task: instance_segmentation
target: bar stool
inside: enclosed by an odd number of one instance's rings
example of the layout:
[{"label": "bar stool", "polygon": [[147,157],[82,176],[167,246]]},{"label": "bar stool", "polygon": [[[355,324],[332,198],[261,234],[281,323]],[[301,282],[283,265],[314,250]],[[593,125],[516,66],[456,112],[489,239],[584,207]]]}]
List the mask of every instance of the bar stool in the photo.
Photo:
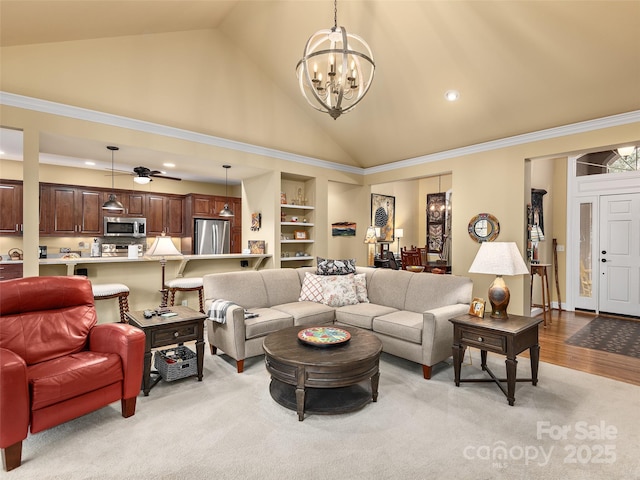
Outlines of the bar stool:
[{"label": "bar stool", "polygon": [[117,283],[111,284],[92,284],[92,288],[94,300],[103,300],[115,298],[118,298],[120,318],[121,323],[128,323],[125,313],[129,311],[128,298],[130,290],[126,285]]},{"label": "bar stool", "polygon": [[190,277],[184,278],[176,278],[168,281],[165,285],[169,292],[170,293],[169,306],[173,306],[175,301],[175,295],[177,291],[198,291],[199,299],[200,312],[204,314],[203,287],[203,277]]},{"label": "bar stool", "polygon": [[[541,307],[543,310],[543,317],[544,321],[542,325],[547,326],[547,312],[549,312],[549,324],[551,324],[551,300],[550,296],[547,269],[550,265],[546,264],[531,264],[531,278],[530,289],[531,307]],[[532,296],[533,290],[534,275],[539,275],[541,280],[541,288],[542,304],[534,304]]]}]

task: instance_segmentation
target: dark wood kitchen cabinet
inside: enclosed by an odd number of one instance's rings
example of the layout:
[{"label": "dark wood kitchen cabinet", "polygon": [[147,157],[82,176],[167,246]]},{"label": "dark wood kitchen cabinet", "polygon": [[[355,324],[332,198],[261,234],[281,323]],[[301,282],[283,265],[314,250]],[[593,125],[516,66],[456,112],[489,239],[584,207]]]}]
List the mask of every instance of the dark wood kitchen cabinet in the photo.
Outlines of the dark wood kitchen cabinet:
[{"label": "dark wood kitchen cabinet", "polygon": [[[132,192],[121,190],[117,190],[114,192],[116,195],[116,199],[124,206],[124,212],[122,213],[113,214],[112,216],[139,217],[145,218],[146,208],[146,193]],[[111,191],[103,193],[104,202],[108,201]]]},{"label": "dark wood kitchen cabinet", "polygon": [[7,235],[22,235],[23,221],[23,190],[21,182],[7,182],[0,183],[0,234]]},{"label": "dark wood kitchen cabinet", "polygon": [[52,235],[66,235],[70,236],[85,235],[102,235],[103,229],[103,221],[102,208],[104,191],[100,190],[94,190],[58,185],[50,185],[45,187],[49,202],[43,207],[49,212],[46,216],[49,223],[45,231]]},{"label": "dark wood kitchen cabinet", "polygon": [[184,197],[177,195],[165,195],[148,193],[146,197],[147,236],[159,235],[163,232],[172,237],[183,237],[186,231],[185,222],[185,205]]}]

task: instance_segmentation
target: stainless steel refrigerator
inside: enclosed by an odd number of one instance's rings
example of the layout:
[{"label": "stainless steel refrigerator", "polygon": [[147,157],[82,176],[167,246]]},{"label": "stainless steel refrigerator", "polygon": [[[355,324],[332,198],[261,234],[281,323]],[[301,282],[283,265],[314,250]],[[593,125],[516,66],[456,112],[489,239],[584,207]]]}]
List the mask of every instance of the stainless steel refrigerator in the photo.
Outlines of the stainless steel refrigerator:
[{"label": "stainless steel refrigerator", "polygon": [[230,222],[225,220],[195,219],[194,238],[194,246],[195,254],[226,254],[230,253]]}]

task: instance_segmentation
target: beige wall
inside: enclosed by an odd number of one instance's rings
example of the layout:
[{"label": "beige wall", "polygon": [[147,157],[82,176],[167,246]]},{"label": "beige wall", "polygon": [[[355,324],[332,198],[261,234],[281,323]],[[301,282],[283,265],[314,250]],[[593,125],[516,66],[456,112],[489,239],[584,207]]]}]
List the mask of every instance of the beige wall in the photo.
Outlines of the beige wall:
[{"label": "beige wall", "polygon": [[[213,30],[1,48],[0,82],[4,91],[250,143],[295,153],[312,144],[316,158],[352,162],[351,157],[313,122],[303,117],[277,86],[272,84],[222,35]],[[370,214],[369,193],[380,185],[397,198],[398,217],[399,225],[411,234],[402,243],[423,243],[423,212],[399,206],[407,199],[421,209],[421,198],[428,189],[417,180],[449,175],[454,196],[453,229],[453,273],[466,275],[479,246],[466,235],[468,219],[483,211],[497,216],[502,229],[498,241],[515,241],[523,254],[525,249],[526,207],[530,185],[527,159],[564,157],[576,152],[599,149],[636,140],[640,123],[605,128],[500,147],[463,154],[453,152],[447,160],[415,162],[410,166],[362,175],[223,148],[70,117],[3,105],[0,109],[1,125],[25,130],[27,152],[38,151],[38,134],[44,132],[115,144],[154,149],[201,159],[204,166],[211,157],[252,168],[267,181],[244,179],[243,227],[246,233],[250,212],[259,209],[263,212],[263,236],[278,254],[279,177],[284,173],[315,177],[316,254],[358,258],[361,265],[366,251],[360,239]],[[529,278],[513,277],[506,279],[512,293],[511,309],[515,314],[527,311]],[[330,225],[333,219],[354,219],[358,224],[357,238],[346,241],[330,238]],[[554,235],[560,239],[567,237],[555,203],[547,210],[553,217]],[[485,275],[473,275],[475,296],[485,297],[491,278]],[[552,181],[547,179],[549,169],[545,167],[545,183],[558,194],[561,170],[557,163],[552,169]],[[33,247],[39,243],[38,235],[27,231],[23,240]],[[28,259],[27,268],[37,271],[37,260]],[[27,194],[33,203],[37,195],[34,190]],[[38,154],[27,153],[29,163]],[[250,193],[257,188],[263,190],[260,194]],[[94,180],[104,185],[107,178]],[[43,176],[47,169],[40,165]]]}]

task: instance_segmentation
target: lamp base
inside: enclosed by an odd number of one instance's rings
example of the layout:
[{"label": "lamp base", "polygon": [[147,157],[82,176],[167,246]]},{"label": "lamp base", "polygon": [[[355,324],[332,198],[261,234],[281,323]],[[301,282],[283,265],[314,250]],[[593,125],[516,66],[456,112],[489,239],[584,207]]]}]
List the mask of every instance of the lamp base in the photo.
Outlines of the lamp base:
[{"label": "lamp base", "polygon": [[161,293],[161,302],[160,306],[156,309],[156,313],[159,315],[163,313],[171,312],[167,305],[168,295],[169,291],[167,289],[163,289],[158,291]]},{"label": "lamp base", "polygon": [[510,292],[503,279],[502,276],[496,276],[488,291],[488,297],[492,307],[492,312],[490,317],[496,319],[508,319],[507,309],[510,299]]}]

